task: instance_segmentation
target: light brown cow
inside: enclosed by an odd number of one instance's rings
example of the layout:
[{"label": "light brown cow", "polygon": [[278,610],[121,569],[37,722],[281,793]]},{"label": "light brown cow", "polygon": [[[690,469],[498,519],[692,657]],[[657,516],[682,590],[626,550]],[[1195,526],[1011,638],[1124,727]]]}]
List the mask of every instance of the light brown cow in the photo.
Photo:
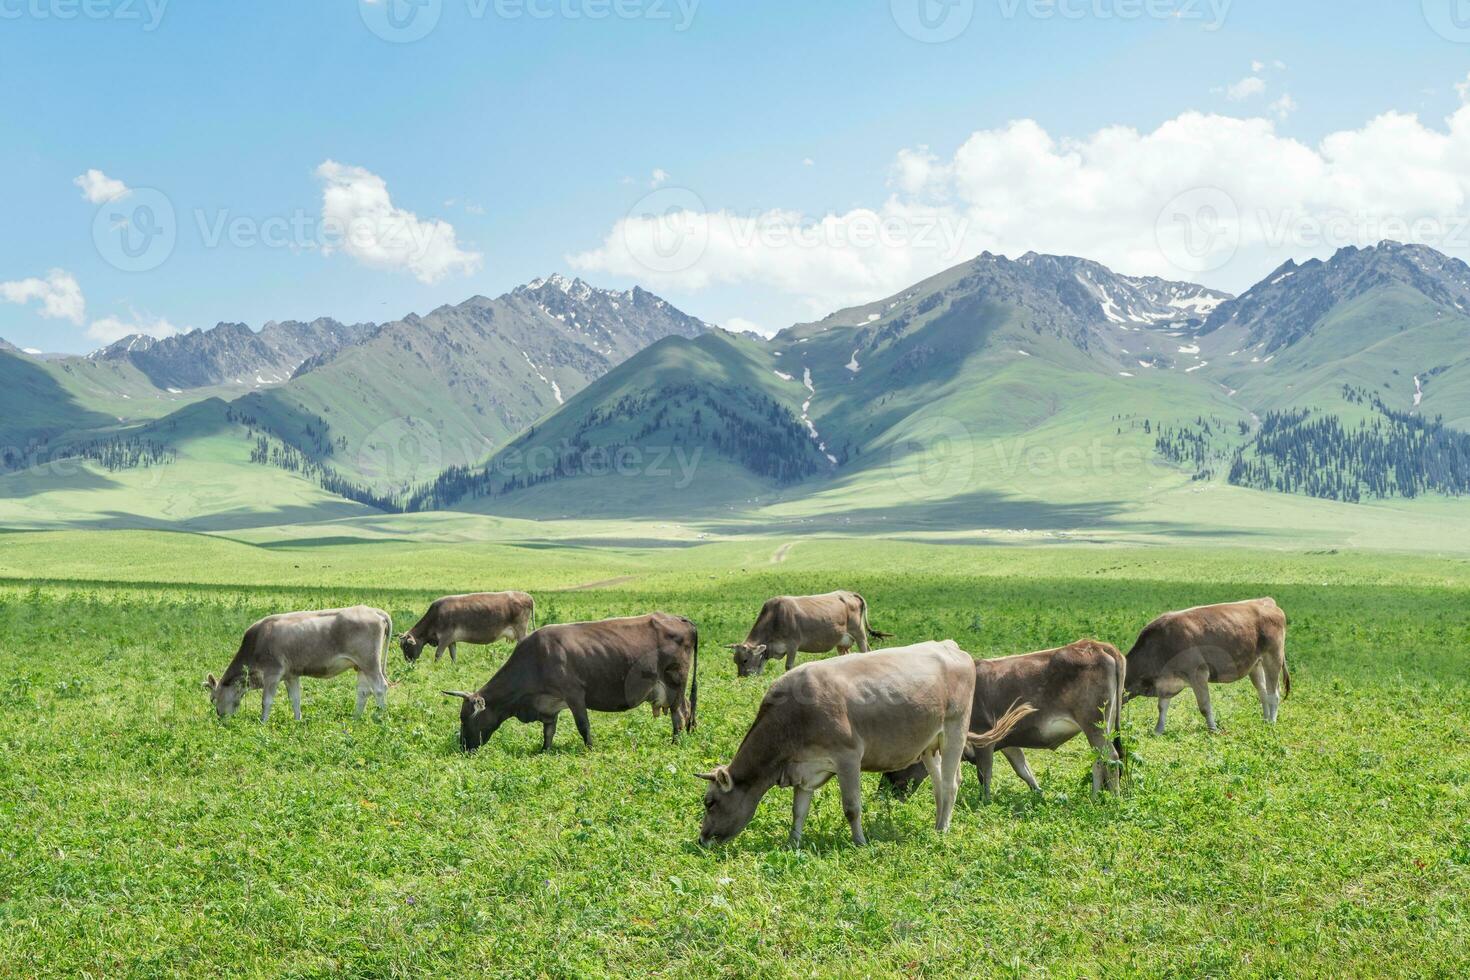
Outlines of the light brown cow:
[{"label": "light brown cow", "polygon": [[275,690],[284,679],[295,719],[301,720],[301,677],[329,678],[351,669],[358,673],[356,715],[361,716],[369,694],[375,697],[380,708],[386,708],[385,695],[388,686],[384,666],[392,625],[391,616],[382,610],[361,605],[350,608],[280,614],[261,619],[247,630],[238,650],[219,681],[211,673],[204,684],[221,719],[234,714],[247,687],[262,690],[262,723],[268,721]]},{"label": "light brown cow", "polygon": [[[948,639],[880,651],[860,657],[825,660],[804,664],[780,677],[766,692],[756,717],[730,764],[701,775],[707,782],[700,844],[733,839],[749,823],[760,801],[774,785],[794,788],[791,845],[797,847],[814,792],[836,775],[854,843],[866,843],[861,821],[861,772],[888,772],[921,760],[933,782],[938,831],[948,830],[958,786],[960,756],[966,745],[975,680],[974,660]],[[989,732],[968,736],[968,742],[978,748],[993,744],[1033,709],[1021,704],[1003,716]]]},{"label": "light brown cow", "polygon": [[1159,701],[1156,734],[1164,734],[1170,700],[1186,687],[1192,688],[1210,732],[1218,731],[1209,692],[1209,683],[1231,683],[1249,675],[1256,688],[1266,722],[1274,724],[1282,697],[1279,686],[1283,680],[1286,695],[1290,695],[1291,683],[1285,660],[1286,616],[1273,599],[1269,597],[1247,601],[1197,607],[1160,616],[1145,627],[1127,657],[1126,696],[1156,697]]},{"label": "light brown cow", "polygon": [[[966,749],[965,760],[975,763],[984,799],[989,800],[995,752],[1000,750],[1020,778],[1035,792],[1041,792],[1022,749],[1056,749],[1079,733],[1084,733],[1096,756],[1093,766],[1093,791],[1106,787],[1116,790],[1123,753],[1120,735],[1120,715],[1125,685],[1126,663],[1122,654],[1110,644],[1084,639],[1060,648],[975,662],[976,680],[970,729],[979,732],[990,728],[1015,704],[1025,702],[1037,709],[992,746]],[[915,765],[901,772],[886,773],[883,780],[904,796],[927,775],[923,767]]]},{"label": "light brown cow", "polygon": [[836,591],[825,594],[806,596],[778,596],[767,600],[744,642],[730,645],[738,676],[751,676],[762,672],[767,660],[784,655],[787,671],[794,667],[798,653],[825,653],[835,649],[845,656],[855,644],[861,652],[869,652],[868,639],[888,639],[893,635],[873,630],[869,624],[867,604],[861,595],[848,591]]},{"label": "light brown cow", "polygon": [[477,644],[490,644],[504,638],[518,642],[534,630],[535,604],[531,596],[523,592],[510,591],[447,596],[434,601],[421,619],[409,630],[398,637],[405,660],[416,661],[426,646],[435,646],[435,662],[439,660],[447,648],[452,661],[457,661],[457,643],[462,642]]}]

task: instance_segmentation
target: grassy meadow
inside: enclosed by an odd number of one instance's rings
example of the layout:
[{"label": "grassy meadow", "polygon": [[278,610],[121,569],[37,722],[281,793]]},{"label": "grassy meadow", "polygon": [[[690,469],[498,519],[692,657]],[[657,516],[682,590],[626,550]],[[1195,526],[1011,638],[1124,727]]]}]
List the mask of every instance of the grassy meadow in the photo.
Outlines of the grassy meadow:
[{"label": "grassy meadow", "polygon": [[[1470,965],[1470,561],[1402,555],[1071,546],[1016,548],[848,539],[751,538],[710,542],[673,528],[661,542],[606,535],[510,543],[455,539],[448,526],[425,522],[417,539],[366,530],[218,537],[148,532],[0,532],[0,975],[646,975],[1465,976]],[[994,801],[984,806],[969,767],[951,834],[936,836],[930,795],[890,801],[865,777],[866,849],[852,846],[834,783],[817,795],[801,851],[786,849],[791,793],[774,789],[743,836],[709,852],[695,846],[703,785],[692,774],[729,759],[777,670],[739,682],[722,644],[740,639],[766,596],[837,588],[862,590],[876,626],[906,641],[951,637],[977,656],[997,656],[1095,636],[1125,647],[1149,618],[1166,609],[1270,593],[1287,609],[1293,691],[1275,728],[1264,726],[1249,682],[1214,690],[1222,733],[1209,736],[1187,693],[1176,700],[1167,736],[1152,737],[1153,702],[1133,702],[1125,713],[1132,782],[1122,798],[1090,797],[1085,741],[1029,756],[1046,793],[1037,799],[998,761]],[[389,711],[353,721],[353,679],[304,682],[304,722],[293,722],[282,694],[269,726],[260,726],[258,694],[230,722],[217,723],[198,682],[226,665],[248,623],[272,611],[365,602],[387,608],[404,629],[432,597],[451,591],[515,587],[536,595],[540,624],[660,609],[689,615],[701,628],[699,728],[676,747],[647,711],[592,717],[595,748],[584,750],[566,719],[553,752],[539,755],[540,727],[509,723],[475,756],[456,751],[457,709],[439,690],[480,686],[509,648],[461,648],[459,664],[390,660]]]}]

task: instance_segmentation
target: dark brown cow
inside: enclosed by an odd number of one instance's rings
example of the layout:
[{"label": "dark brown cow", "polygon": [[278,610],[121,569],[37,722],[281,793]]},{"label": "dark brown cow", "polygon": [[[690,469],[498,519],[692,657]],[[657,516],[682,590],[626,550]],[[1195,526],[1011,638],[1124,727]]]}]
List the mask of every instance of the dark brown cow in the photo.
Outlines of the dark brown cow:
[{"label": "dark brown cow", "polygon": [[885,639],[892,635],[874,630],[869,626],[867,603],[861,595],[848,591],[836,591],[825,594],[806,596],[778,596],[767,600],[744,642],[731,645],[738,676],[751,676],[762,672],[768,659],[785,656],[787,671],[794,667],[798,652],[823,653],[836,649],[845,656],[855,644],[861,652],[869,652],[868,638]]},{"label": "dark brown cow", "polygon": [[854,844],[866,843],[861,820],[861,772],[887,772],[920,761],[934,780],[937,831],[948,830],[959,780],[959,760],[967,742],[983,746],[1001,737],[1032,709],[1021,704],[997,721],[993,731],[967,735],[975,678],[972,658],[951,640],[922,643],[861,656],[806,663],[780,677],[766,692],[756,717],[731,762],[701,776],[708,781],[700,837],[701,845],[732,839],[750,822],[761,799],[776,785],[794,788],[791,845],[798,845],[814,791],[836,776]]},{"label": "dark brown cow", "polygon": [[585,745],[592,746],[588,710],[622,712],[648,702],[670,710],[674,739],[696,725],[698,631],[687,618],[657,612],[636,617],[542,627],[518,643],[507,661],[478,692],[443,692],[462,699],[460,741],[466,752],[479,748],[508,718],[543,724],[543,751],[551,748],[560,711],[570,710]]},{"label": "dark brown cow", "polygon": [[1285,694],[1290,695],[1291,683],[1285,660],[1286,616],[1273,599],[1268,597],[1241,602],[1197,607],[1160,616],[1145,627],[1127,657],[1127,697],[1156,697],[1159,701],[1156,734],[1164,734],[1170,700],[1186,687],[1192,688],[1210,732],[1218,730],[1208,690],[1211,683],[1231,683],[1249,675],[1256,688],[1266,722],[1274,724],[1282,697],[1279,685],[1284,681]]},{"label": "dark brown cow", "polygon": [[457,643],[490,644],[502,639],[510,639],[518,642],[534,630],[535,606],[532,596],[518,591],[448,596],[435,600],[421,619],[408,631],[399,636],[400,647],[406,660],[417,661],[426,646],[435,646],[435,662],[439,660],[447,648],[452,661],[457,661]]},{"label": "dark brown cow", "polygon": [[[1082,732],[1098,757],[1093,766],[1093,791],[1106,787],[1116,790],[1123,751],[1118,733],[1127,665],[1122,654],[1110,644],[1085,639],[1061,648],[980,661],[975,664],[976,680],[970,730],[986,731],[1017,702],[1030,703],[1036,710],[991,747],[967,747],[964,758],[975,764],[985,800],[989,801],[994,753],[1000,750],[1020,778],[1036,793],[1041,790],[1024,756],[1024,749],[1055,749]],[[923,765],[885,774],[883,778],[899,795],[906,795],[927,775]]]}]

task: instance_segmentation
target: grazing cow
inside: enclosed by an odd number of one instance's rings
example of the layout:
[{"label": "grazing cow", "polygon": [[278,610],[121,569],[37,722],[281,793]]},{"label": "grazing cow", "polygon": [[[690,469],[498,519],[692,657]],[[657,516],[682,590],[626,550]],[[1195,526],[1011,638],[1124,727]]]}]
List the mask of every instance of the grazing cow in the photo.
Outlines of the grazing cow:
[{"label": "grazing cow", "polygon": [[543,751],[551,749],[560,711],[570,710],[582,739],[589,748],[592,744],[588,710],[621,712],[647,702],[670,710],[675,742],[683,730],[696,727],[698,630],[688,619],[658,612],[636,617],[541,627],[517,644],[508,660],[478,692],[442,692],[462,699],[460,741],[465,752],[477,749],[509,718],[543,724]]},{"label": "grazing cow", "polygon": [[522,591],[448,596],[435,600],[421,619],[409,630],[398,637],[405,660],[416,661],[426,646],[435,646],[435,662],[439,661],[447,648],[452,661],[457,661],[457,643],[490,644],[502,639],[521,640],[534,629],[534,599]]},{"label": "grazing cow", "polygon": [[237,710],[246,687],[262,689],[262,723],[267,722],[277,685],[284,679],[295,719],[301,720],[301,677],[329,678],[350,669],[358,672],[356,715],[361,716],[369,694],[374,696],[380,708],[386,708],[385,695],[388,686],[384,668],[392,626],[391,617],[384,610],[363,606],[350,608],[271,615],[249,627],[237,652],[219,681],[211,673],[204,684],[220,718],[227,718]]},{"label": "grazing cow", "polygon": [[868,638],[887,639],[892,635],[874,630],[869,626],[867,604],[861,595],[848,591],[836,591],[825,594],[809,596],[778,596],[767,600],[744,642],[730,645],[739,677],[750,676],[763,672],[767,659],[785,656],[787,671],[794,667],[798,652],[825,653],[835,649],[845,656],[855,644],[861,652],[869,652]]},{"label": "grazing cow", "polygon": [[[948,830],[959,781],[959,761],[966,742],[975,684],[974,660],[950,640],[878,651],[861,657],[808,662],[773,682],[731,763],[699,776],[708,781],[699,843],[703,845],[736,837],[751,820],[760,801],[774,785],[794,788],[791,845],[797,847],[814,791],[836,775],[854,843],[865,844],[861,820],[861,772],[890,772],[920,760],[933,780],[938,831]],[[1021,704],[1002,716],[991,731],[967,737],[977,748],[995,743],[1033,709]]]},{"label": "grazing cow", "polygon": [[1274,724],[1282,697],[1279,686],[1283,680],[1286,695],[1290,694],[1291,682],[1285,659],[1286,616],[1273,599],[1269,597],[1241,602],[1197,607],[1160,616],[1145,627],[1127,657],[1126,697],[1155,697],[1159,701],[1156,734],[1164,734],[1170,700],[1186,687],[1191,687],[1211,733],[1218,730],[1209,694],[1209,683],[1232,683],[1248,675],[1255,685],[1266,722]]},{"label": "grazing cow", "polygon": [[[964,759],[975,764],[985,800],[989,801],[994,753],[999,750],[1031,790],[1041,792],[1024,756],[1023,749],[1055,749],[1082,732],[1098,757],[1093,766],[1093,791],[1118,788],[1118,765],[1123,757],[1119,723],[1125,684],[1126,659],[1110,644],[1083,639],[1061,648],[975,662],[976,677],[970,727],[973,732],[990,728],[1017,702],[1030,703],[1036,710],[992,746],[965,749]],[[923,765],[914,765],[903,771],[886,773],[882,779],[901,796],[905,796],[927,775]]]}]

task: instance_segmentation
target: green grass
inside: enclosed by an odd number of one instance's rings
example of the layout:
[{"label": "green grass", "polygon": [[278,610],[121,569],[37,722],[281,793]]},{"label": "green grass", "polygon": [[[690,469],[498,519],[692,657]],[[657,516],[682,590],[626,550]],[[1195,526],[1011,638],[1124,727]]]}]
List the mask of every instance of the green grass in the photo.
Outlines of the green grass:
[{"label": "green grass", "polygon": [[[698,544],[671,533],[664,546],[533,540],[456,538],[449,524],[422,524],[418,541],[354,525],[337,540],[252,532],[236,540],[141,533],[0,534],[0,975],[607,975],[1465,975],[1470,963],[1470,752],[1463,734],[1470,707],[1470,563],[1419,557],[1073,547],[1014,549],[857,540],[799,540],[775,562],[779,538]],[[951,636],[977,655],[999,655],[1096,635],[1124,646],[1151,615],[1182,605],[1272,593],[1291,616],[1288,656],[1296,688],[1275,728],[1264,726],[1248,683],[1215,690],[1223,731],[1212,737],[1182,697],[1165,738],[1147,736],[1152,704],[1132,704],[1125,723],[1135,756],[1131,789],[1120,799],[1089,797],[1085,746],[1031,755],[1046,796],[1036,800],[1001,766],[994,803],[982,806],[969,770],[951,834],[934,834],[932,798],[886,801],[867,777],[867,848],[852,847],[834,787],[819,792],[801,852],[785,849],[790,792],[774,790],[743,837],[716,851],[695,848],[702,787],[692,774],[730,757],[774,674],[739,682],[719,644],[740,638],[765,596],[841,586],[863,590],[877,626],[908,640]],[[700,728],[679,747],[647,712],[593,716],[594,750],[583,750],[565,723],[552,754],[538,755],[539,728],[510,724],[473,757],[454,751],[457,711],[437,691],[482,684],[507,648],[462,648],[459,665],[392,662],[387,716],[352,721],[352,681],[306,682],[303,723],[282,710],[262,729],[254,696],[231,722],[215,723],[198,680],[225,665],[249,621],[281,609],[365,601],[386,607],[400,624],[450,588],[519,587],[537,593],[543,622],[662,608],[691,615],[701,628]],[[614,578],[617,586],[567,590]]]}]

